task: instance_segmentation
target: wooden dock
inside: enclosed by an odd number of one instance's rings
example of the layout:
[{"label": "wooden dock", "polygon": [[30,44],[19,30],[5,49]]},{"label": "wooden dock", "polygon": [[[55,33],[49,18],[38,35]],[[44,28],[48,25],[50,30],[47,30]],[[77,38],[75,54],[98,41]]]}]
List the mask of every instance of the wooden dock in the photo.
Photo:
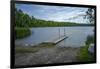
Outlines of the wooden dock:
[{"label": "wooden dock", "polygon": [[49,40],[42,43],[49,43],[56,44],[62,41],[67,38],[69,37],[66,36],[62,36],[58,38],[53,40]]}]

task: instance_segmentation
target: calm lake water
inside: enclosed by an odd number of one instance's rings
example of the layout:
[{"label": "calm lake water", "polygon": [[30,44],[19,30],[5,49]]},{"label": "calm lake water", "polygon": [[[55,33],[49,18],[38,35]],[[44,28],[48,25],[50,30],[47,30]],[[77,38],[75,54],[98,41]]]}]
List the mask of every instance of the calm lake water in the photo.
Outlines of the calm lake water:
[{"label": "calm lake water", "polygon": [[[86,38],[88,35],[92,35],[93,33],[94,27],[89,27],[91,26],[87,27],[42,27],[34,28],[30,28],[31,32],[31,35],[22,39],[19,39],[15,40],[15,43],[18,44],[31,44],[29,45],[33,44],[34,44],[34,45],[45,41],[52,40],[58,38],[60,37],[58,36],[63,36],[64,34],[68,36],[68,38],[67,38],[61,42],[57,44],[57,46],[61,46],[74,47],[79,47],[84,45],[86,40]],[[64,31],[65,28],[65,33]]]}]

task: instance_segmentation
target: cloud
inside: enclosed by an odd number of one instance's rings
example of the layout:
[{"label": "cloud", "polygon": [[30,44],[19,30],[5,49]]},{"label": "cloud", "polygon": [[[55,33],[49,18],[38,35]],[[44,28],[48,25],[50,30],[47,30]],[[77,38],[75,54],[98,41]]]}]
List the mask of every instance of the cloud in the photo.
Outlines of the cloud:
[{"label": "cloud", "polygon": [[46,5],[45,7],[45,5],[41,5],[27,4],[16,4],[16,8],[20,9],[25,13],[30,14],[28,15],[33,16],[39,19],[49,20],[53,21],[57,21],[70,22],[76,22],[80,23],[78,22],[83,23],[87,21],[83,21],[82,15],[83,16],[84,16],[86,11],[88,8],[76,7],[69,7],[65,6],[67,7],[63,6],[50,6]]}]

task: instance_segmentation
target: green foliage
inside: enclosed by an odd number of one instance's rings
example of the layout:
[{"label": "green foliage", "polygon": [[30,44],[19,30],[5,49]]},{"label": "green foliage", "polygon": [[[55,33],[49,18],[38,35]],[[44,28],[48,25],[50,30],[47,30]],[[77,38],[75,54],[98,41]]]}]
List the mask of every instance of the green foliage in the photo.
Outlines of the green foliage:
[{"label": "green foliage", "polygon": [[15,28],[15,32],[16,36],[15,34],[16,39],[19,38],[23,38],[29,35],[30,35],[31,32],[30,31],[28,28],[17,28],[19,27]]},{"label": "green foliage", "polygon": [[94,59],[94,54],[90,54],[88,50],[90,44],[94,42],[94,36],[92,35],[93,36],[88,36],[86,42],[86,46],[82,47],[81,47],[78,57],[79,61],[82,62],[94,61],[95,57]]},{"label": "green foliage", "polygon": [[[30,24],[28,23],[31,23],[31,19],[29,15],[24,13],[20,10],[17,10],[16,8],[15,13],[15,25],[18,27],[26,27]],[[33,18],[32,17],[32,19],[33,19]]]},{"label": "green foliage", "polygon": [[88,50],[89,45],[88,47],[88,45],[85,46],[80,49],[80,52],[78,58],[80,62],[83,62],[94,61],[94,55],[91,55]]},{"label": "green foliage", "polygon": [[94,43],[94,36],[93,35],[89,35],[88,37],[87,35],[86,45],[89,45],[90,43]]}]

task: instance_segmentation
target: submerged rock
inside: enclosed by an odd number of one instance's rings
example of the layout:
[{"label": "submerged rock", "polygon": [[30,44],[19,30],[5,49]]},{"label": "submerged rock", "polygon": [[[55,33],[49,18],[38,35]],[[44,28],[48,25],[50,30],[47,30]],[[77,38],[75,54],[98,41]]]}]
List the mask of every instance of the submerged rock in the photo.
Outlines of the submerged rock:
[{"label": "submerged rock", "polygon": [[89,49],[88,47],[88,51],[92,54],[94,54],[94,44],[90,44]]}]

